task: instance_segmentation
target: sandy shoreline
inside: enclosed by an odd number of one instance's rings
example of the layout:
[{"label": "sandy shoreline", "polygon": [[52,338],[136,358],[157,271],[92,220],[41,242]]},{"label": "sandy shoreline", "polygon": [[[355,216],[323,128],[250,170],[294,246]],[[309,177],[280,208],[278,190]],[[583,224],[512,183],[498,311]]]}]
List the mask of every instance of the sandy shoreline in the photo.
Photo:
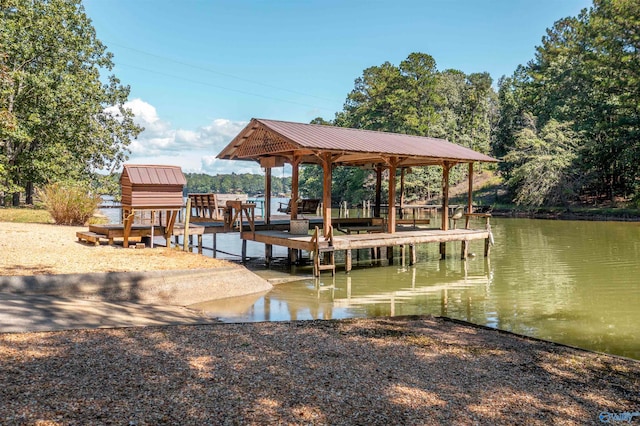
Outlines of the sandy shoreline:
[{"label": "sandy shoreline", "polygon": [[[601,424],[601,415],[640,411],[640,362],[580,350],[441,319],[415,317],[270,323],[163,326],[0,334],[0,424],[139,424],[380,424]],[[175,251],[143,250],[87,246],[76,243],[74,228],[0,222],[0,275],[130,271],[211,268],[229,263]]]},{"label": "sandy shoreline", "polygon": [[29,275],[104,272],[129,272],[213,268],[221,266],[230,266],[229,262],[200,255],[185,253],[176,249],[159,248],[138,250],[131,248],[125,249],[119,246],[100,245],[96,246],[79,243],[75,235],[76,231],[87,231],[86,227],[61,226],[49,224],[41,224],[0,222],[0,275]]}]

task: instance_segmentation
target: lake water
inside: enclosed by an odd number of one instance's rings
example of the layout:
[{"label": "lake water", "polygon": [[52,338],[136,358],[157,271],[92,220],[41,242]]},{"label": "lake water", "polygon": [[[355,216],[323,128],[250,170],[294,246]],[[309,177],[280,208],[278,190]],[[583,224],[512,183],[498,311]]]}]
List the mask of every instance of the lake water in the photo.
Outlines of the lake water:
[{"label": "lake water", "polygon": [[[459,259],[459,243],[448,243],[446,260],[439,260],[438,244],[418,246],[418,264],[404,267],[397,265],[372,265],[367,251],[361,251],[359,263],[354,260],[354,270],[346,275],[339,264],[335,278],[326,272],[318,279],[311,278],[311,266],[295,267],[291,272],[301,280],[278,285],[268,294],[201,305],[210,315],[229,322],[250,321],[275,321],[297,319],[325,319],[423,314],[442,315],[508,331],[599,351],[640,359],[640,223],[539,220],[531,219],[492,218],[495,244],[488,259],[483,258],[483,241],[470,242],[470,251],[478,255],[465,261]],[[283,261],[275,265],[275,271],[260,271],[265,246],[248,242],[248,255],[256,259],[248,265],[267,277],[288,271]],[[217,236],[217,247],[231,254],[218,253],[218,257],[237,260],[241,245],[238,233]],[[274,247],[274,255],[284,258],[287,250]],[[205,236],[205,245],[211,246],[211,236]]]}]

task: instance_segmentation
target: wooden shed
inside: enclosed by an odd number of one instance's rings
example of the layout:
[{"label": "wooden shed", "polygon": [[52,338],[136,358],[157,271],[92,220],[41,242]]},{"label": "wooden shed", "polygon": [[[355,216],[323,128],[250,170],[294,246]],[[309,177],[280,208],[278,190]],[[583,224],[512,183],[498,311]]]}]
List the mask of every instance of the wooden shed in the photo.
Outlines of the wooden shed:
[{"label": "wooden shed", "polygon": [[124,230],[124,247],[128,247],[128,239],[134,219],[136,210],[151,210],[153,224],[156,211],[166,211],[165,239],[169,239],[173,232],[173,228],[178,214],[183,205],[183,188],[186,183],[186,179],[180,167],[163,165],[138,165],[126,164],[123,169],[120,180],[122,196],[122,202]]},{"label": "wooden shed", "polygon": [[122,195],[122,206],[140,209],[168,209],[181,208],[183,204],[183,188],[186,183],[186,179],[180,167],[161,165],[125,165],[120,180]]}]

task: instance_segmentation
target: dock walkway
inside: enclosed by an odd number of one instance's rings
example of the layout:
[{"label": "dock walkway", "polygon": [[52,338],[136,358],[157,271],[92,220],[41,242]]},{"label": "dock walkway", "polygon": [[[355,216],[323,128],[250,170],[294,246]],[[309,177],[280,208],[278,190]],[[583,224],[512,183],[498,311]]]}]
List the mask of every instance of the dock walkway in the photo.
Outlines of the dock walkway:
[{"label": "dock walkway", "polygon": [[[373,258],[380,258],[380,248],[386,248],[387,258],[391,263],[393,259],[393,247],[400,246],[404,264],[405,246],[409,247],[409,264],[414,264],[416,260],[415,246],[418,244],[439,243],[441,256],[446,256],[445,242],[461,242],[461,258],[465,259],[468,255],[468,242],[474,240],[485,240],[485,256],[489,255],[489,230],[467,229],[457,229],[444,231],[439,229],[412,229],[404,230],[400,227],[396,233],[386,233],[382,232],[355,234],[334,235],[332,241],[333,251],[345,251],[345,271],[349,272],[352,268],[352,250],[371,249]],[[244,231],[241,235],[241,239],[272,245],[286,247],[293,250],[304,250],[310,252],[329,247],[329,243],[321,238],[316,245],[311,235],[295,235],[283,230],[258,230],[254,231]]]}]

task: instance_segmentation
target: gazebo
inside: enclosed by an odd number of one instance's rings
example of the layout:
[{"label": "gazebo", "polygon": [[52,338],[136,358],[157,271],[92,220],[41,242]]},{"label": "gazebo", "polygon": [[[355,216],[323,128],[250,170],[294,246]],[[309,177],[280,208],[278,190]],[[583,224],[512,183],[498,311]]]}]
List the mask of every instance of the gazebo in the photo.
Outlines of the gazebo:
[{"label": "gazebo", "polygon": [[[333,166],[348,166],[369,168],[377,171],[375,211],[379,216],[382,172],[387,168],[389,181],[387,233],[396,233],[396,176],[398,169],[421,166],[441,166],[443,170],[443,210],[441,229],[448,230],[449,171],[456,164],[468,164],[469,174],[468,213],[472,213],[473,166],[475,162],[498,162],[494,158],[442,139],[330,126],[261,119],[252,119],[249,124],[216,156],[221,159],[252,161],[259,162],[266,172],[265,187],[265,197],[270,197],[271,187],[271,168],[288,163],[292,165],[292,179],[291,198],[296,201],[299,197],[299,164],[319,164],[323,171],[323,226],[325,234],[331,226],[331,192],[332,172]],[[291,218],[295,219],[297,215],[297,203],[293,202],[291,210]],[[266,204],[265,221],[269,220],[269,198]]]}]

